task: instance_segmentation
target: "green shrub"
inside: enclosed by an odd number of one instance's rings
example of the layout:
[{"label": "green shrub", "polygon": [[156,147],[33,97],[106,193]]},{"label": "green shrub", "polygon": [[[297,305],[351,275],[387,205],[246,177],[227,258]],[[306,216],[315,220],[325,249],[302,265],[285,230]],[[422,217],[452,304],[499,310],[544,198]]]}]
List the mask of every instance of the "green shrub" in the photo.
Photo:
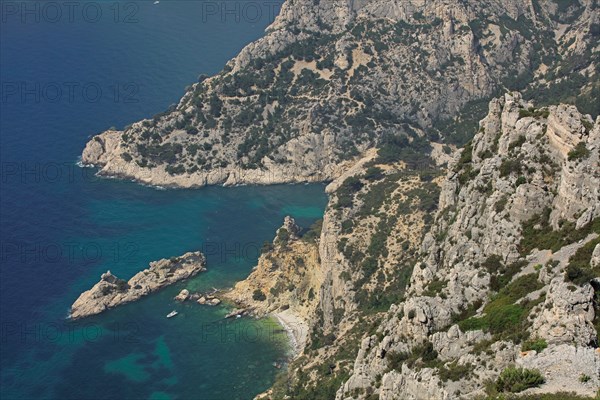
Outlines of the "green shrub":
[{"label": "green shrub", "polygon": [[255,289],[252,296],[253,300],[258,301],[262,301],[266,300],[266,295],[259,289]]},{"label": "green shrub", "polygon": [[590,155],[590,151],[586,148],[586,146],[584,142],[579,142],[574,149],[569,152],[568,155],[568,159],[569,161],[585,159],[586,158]]},{"label": "green shrub", "polygon": [[366,172],[364,176],[365,179],[369,181],[376,181],[382,179],[384,176],[383,172],[380,168],[376,167],[369,167]]},{"label": "green shrub", "polygon": [[319,239],[321,234],[323,222],[323,219],[320,219],[316,221],[310,226],[309,230],[302,235],[302,240],[307,242],[310,243],[315,243],[317,239]]},{"label": "green shrub", "polygon": [[481,306],[483,304],[482,300],[477,300],[472,303],[468,304],[465,308],[462,309],[460,313],[452,313],[452,322],[457,323],[473,316],[474,316],[477,311]]},{"label": "green shrub", "polygon": [[283,246],[286,246],[288,242],[289,241],[290,235],[287,229],[283,228],[280,228],[277,232],[277,242]]},{"label": "green shrub", "polygon": [[338,189],[336,193],[338,201],[334,208],[347,208],[352,207],[353,203],[354,194],[360,190],[364,185],[359,178],[353,176],[346,179]]},{"label": "green shrub", "polygon": [[510,143],[509,146],[508,150],[510,151],[516,148],[520,148],[526,141],[526,137],[524,135],[520,135],[515,141]]},{"label": "green shrub", "polygon": [[419,346],[416,346],[413,350],[413,354],[421,357],[424,362],[429,362],[437,359],[438,353],[433,347],[433,344],[428,341]]},{"label": "green shrub", "polygon": [[584,127],[584,128],[588,133],[592,130],[594,125],[593,122],[591,122],[584,118],[583,119],[582,117],[581,122]]},{"label": "green shrub", "polygon": [[529,220],[524,222],[522,226],[522,239],[519,245],[519,250],[522,255],[526,255],[535,248],[540,250],[549,249],[555,252],[564,246],[578,241],[585,238],[588,234],[593,232],[600,233],[600,218],[597,218],[581,229],[576,229],[575,222],[563,222],[558,230],[553,230],[549,223],[549,217],[552,209],[548,208],[541,214],[535,215]]},{"label": "green shrub", "polygon": [[495,204],[495,209],[496,213],[499,213],[503,211],[508,201],[508,199],[506,196],[502,196]]},{"label": "green shrub", "polygon": [[439,375],[440,379],[444,382],[451,381],[458,381],[462,379],[468,379],[473,369],[472,365],[468,363],[464,365],[458,365],[456,361],[445,366],[440,367],[439,371]]},{"label": "green shrub", "polygon": [[503,177],[507,176],[513,173],[520,173],[522,169],[521,161],[517,159],[506,159],[501,163],[500,168],[500,176]]},{"label": "green shrub", "polygon": [[490,355],[493,354],[491,347],[492,344],[495,343],[494,339],[485,339],[480,341],[475,344],[474,345],[472,349],[471,354],[477,355],[485,352],[485,353]]},{"label": "green shrub", "polygon": [[504,267],[502,263],[502,257],[498,255],[494,254],[493,254],[489,256],[488,256],[486,260],[483,262],[482,266],[486,268],[486,269],[490,274],[495,273],[503,269]]},{"label": "green shrub", "polygon": [[401,371],[402,364],[409,359],[410,355],[409,353],[391,351],[386,353],[385,356],[387,363],[388,367],[392,370]]},{"label": "green shrub", "polygon": [[508,330],[512,330],[518,326],[524,313],[524,308],[518,305],[511,304],[509,305],[501,305],[491,308],[486,317],[489,325],[489,330],[493,333],[501,333]]},{"label": "green shrub", "polygon": [[587,375],[583,374],[581,374],[579,378],[579,381],[583,383],[586,383],[590,381],[591,379],[591,377]]},{"label": "green shrub", "polygon": [[479,175],[480,170],[474,170],[471,165],[468,165],[458,176],[458,180],[461,185],[465,184]]},{"label": "green shrub", "polygon": [[494,270],[494,271],[487,269],[492,275],[490,279],[490,288],[494,291],[499,291],[507,285],[512,279],[527,263],[526,261],[518,261],[513,263],[506,266],[501,265],[499,269]]},{"label": "green shrub", "polygon": [[544,383],[544,379],[538,370],[533,370],[522,368],[508,367],[502,371],[496,382],[496,389],[500,392],[508,392],[515,393],[520,392],[529,388],[536,387]]},{"label": "green shrub", "polygon": [[543,286],[537,279],[537,274],[529,274],[520,277],[501,289],[497,295],[484,308],[489,329],[492,333],[517,332],[523,317],[525,316],[525,309],[522,305],[512,304],[520,299]]},{"label": "green shrub", "polygon": [[464,147],[461,153],[459,160],[456,165],[455,170],[457,172],[463,170],[466,166],[472,162],[473,145],[472,141],[469,141]]},{"label": "green shrub", "polygon": [[117,279],[116,283],[117,289],[117,291],[122,292],[124,292],[128,290],[129,289],[129,285],[128,282],[122,279]]},{"label": "green shrub", "polygon": [[341,225],[341,232],[344,234],[352,233],[352,231],[354,226],[354,222],[352,219],[348,219],[348,220],[343,221]]},{"label": "green shrub", "polygon": [[533,108],[528,108],[530,109],[520,109],[519,112],[519,118],[522,119],[520,118],[532,117],[537,119],[541,117],[542,118],[548,118],[549,114],[549,110],[545,109],[541,109],[537,110]]},{"label": "green shrub", "polygon": [[540,289],[544,285],[537,279],[538,273],[532,273],[530,274],[522,275],[500,290],[499,294],[495,297],[493,302],[497,302],[501,301],[505,303],[512,303],[530,293]]},{"label": "green shrub", "polygon": [[[501,337],[508,336],[517,341],[522,340],[526,335],[526,331],[523,326],[525,315],[526,317],[529,308],[521,304],[513,304],[519,299],[543,286],[537,279],[537,274],[529,274],[520,277],[500,289],[498,293],[492,299],[483,309],[485,315],[481,317],[473,317],[457,322],[462,331],[475,330],[488,330],[492,333]],[[507,274],[503,276],[495,282],[508,282],[513,275],[521,268],[521,264],[515,262]],[[483,263],[493,268],[499,261],[496,256],[492,256]]]},{"label": "green shrub", "polygon": [[137,144],[137,150],[140,155],[144,158],[148,158],[153,161],[157,163],[161,163],[172,164],[176,162],[178,157],[181,153],[184,147],[180,144],[166,143],[167,144],[160,145],[150,144],[152,145]]},{"label": "green shrub", "polygon": [[576,251],[574,255],[570,257],[568,267],[567,265],[565,280],[570,281],[578,285],[583,285],[590,282],[594,278],[600,276],[600,267],[592,268],[590,262],[594,249],[600,242],[600,237],[587,243]]},{"label": "green shrub", "polygon": [[363,203],[358,213],[362,216],[372,215],[378,211],[384,203],[385,199],[390,198],[391,194],[398,186],[399,175],[395,174],[385,176],[385,179],[381,181],[371,185],[368,191],[362,195],[361,199]]},{"label": "green shrub", "polygon": [[262,246],[261,249],[261,254],[265,254],[273,250],[274,247],[273,246],[272,242],[268,241],[265,241]]},{"label": "green shrub", "polygon": [[523,351],[527,351],[534,350],[539,353],[544,350],[547,346],[547,344],[546,340],[542,339],[537,339],[533,340],[530,340],[526,341],[522,344],[521,349]]},{"label": "green shrub", "polygon": [[487,330],[489,327],[489,325],[486,317],[471,317],[467,319],[459,322],[458,323],[459,328],[464,332],[474,330]]},{"label": "green shrub", "polygon": [[482,160],[490,158],[493,156],[494,156],[494,154],[490,149],[486,149],[486,150],[480,152],[478,155]]},{"label": "green shrub", "polygon": [[447,286],[448,282],[446,281],[442,281],[437,278],[434,278],[429,284],[426,289],[423,293],[424,296],[433,297],[441,293],[443,289]]},{"label": "green shrub", "polygon": [[[452,117],[445,119],[439,119],[434,122],[434,128],[438,131],[444,133],[447,143],[462,145],[470,140],[478,128],[479,121],[484,118],[488,111],[488,107],[490,96],[468,102],[463,108],[461,114],[461,118],[456,118]],[[469,26],[463,25],[468,32]]]},{"label": "green shrub", "polygon": [[579,285],[582,285],[590,282],[593,278],[597,277],[587,268],[583,268],[577,265],[570,265],[566,269],[565,281],[570,281]]},{"label": "green shrub", "polygon": [[165,171],[171,175],[179,175],[185,173],[185,167],[182,165],[167,165],[165,169]]}]

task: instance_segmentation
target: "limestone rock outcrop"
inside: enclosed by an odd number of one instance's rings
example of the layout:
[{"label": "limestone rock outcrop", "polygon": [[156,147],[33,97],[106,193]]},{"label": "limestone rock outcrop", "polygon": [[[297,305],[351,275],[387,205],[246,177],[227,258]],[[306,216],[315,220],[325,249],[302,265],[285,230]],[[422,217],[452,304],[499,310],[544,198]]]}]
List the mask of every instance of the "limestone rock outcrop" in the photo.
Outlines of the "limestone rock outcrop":
[{"label": "limestone rock outcrop", "polygon": [[[572,106],[564,105],[537,108],[523,100],[518,93],[510,93],[489,103],[489,115],[480,122],[480,130],[448,167],[448,173],[442,187],[436,219],[422,243],[421,254],[413,270],[405,301],[391,307],[374,335],[363,340],[350,377],[337,392],[337,400],[357,398],[356,393],[373,394],[380,399],[430,399],[470,398],[483,395],[483,381],[496,379],[500,370],[515,364],[539,369],[548,382],[530,393],[546,393],[569,389],[583,395],[593,395],[600,382],[597,368],[600,361],[598,350],[597,309],[594,298],[597,277],[586,275],[588,280],[578,280],[578,269],[569,269],[579,250],[591,242],[589,267],[596,265],[598,246],[592,246],[600,232],[600,120],[594,121]],[[519,313],[521,319],[511,332],[500,333],[505,325],[494,326],[494,318],[509,310]],[[545,349],[521,351],[526,337],[544,344]],[[423,362],[424,343],[435,353],[436,364]],[[442,372],[461,368],[465,377],[442,378]],[[578,380],[581,373],[587,374],[586,382]],[[400,353],[405,361],[396,365]]]},{"label": "limestone rock outcrop", "polygon": [[164,287],[195,275],[206,270],[206,261],[204,255],[200,252],[188,252],[181,256],[168,259],[163,259],[150,263],[148,268],[136,274],[128,281],[123,280],[118,278],[109,271],[103,274],[100,281],[89,290],[82,293],[71,307],[70,318],[77,319],[92,315],[98,314],[108,309],[137,300]]},{"label": "limestone rock outcrop", "polygon": [[579,287],[567,282],[561,276],[552,280],[547,291],[545,302],[540,314],[534,321],[531,329],[537,337],[545,339],[550,344],[575,344],[579,346],[593,346],[597,341],[597,333],[593,325],[593,321],[596,316],[593,303],[594,290],[591,285]]}]

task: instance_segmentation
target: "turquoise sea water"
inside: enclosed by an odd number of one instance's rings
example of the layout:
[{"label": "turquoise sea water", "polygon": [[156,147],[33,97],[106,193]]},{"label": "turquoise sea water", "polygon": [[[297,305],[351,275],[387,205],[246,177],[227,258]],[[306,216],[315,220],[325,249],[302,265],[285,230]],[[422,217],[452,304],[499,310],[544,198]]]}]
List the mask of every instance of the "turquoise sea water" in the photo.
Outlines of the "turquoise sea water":
[{"label": "turquoise sea water", "polygon": [[[0,70],[2,84],[0,126],[0,284],[1,352],[0,395],[2,399],[54,398],[59,399],[247,399],[269,387],[278,371],[272,364],[284,358],[288,345],[285,335],[273,321],[224,320],[225,308],[176,303],[171,299],[180,289],[203,290],[229,286],[244,278],[255,264],[261,244],[272,237],[286,215],[294,215],[305,227],[321,216],[326,200],[322,185],[290,185],[266,187],[208,188],[196,190],[159,190],[128,182],[94,178],[93,170],[76,167],[77,158],[89,135],[112,126],[119,127],[161,111],[180,97],[184,88],[201,73],[214,74],[245,44],[261,36],[269,22],[272,3],[254,3],[263,9],[259,20],[248,9],[223,17],[212,2],[163,0],[159,3],[122,1],[78,2],[71,22],[64,8],[61,21],[52,21],[53,15],[38,2],[11,2],[30,11],[22,20],[23,9],[6,8],[2,1]],[[136,302],[78,322],[65,321],[69,305],[107,270],[127,279],[151,261],[201,249],[208,256],[208,271]],[[76,11],[86,9],[88,13],[99,7],[103,15],[96,23]],[[101,88],[102,94],[94,101],[77,88]],[[57,86],[63,90],[61,99],[50,101]],[[170,320],[164,316],[174,308],[181,314]],[[135,22],[124,21],[134,11]],[[75,89],[69,98],[68,87]]]}]

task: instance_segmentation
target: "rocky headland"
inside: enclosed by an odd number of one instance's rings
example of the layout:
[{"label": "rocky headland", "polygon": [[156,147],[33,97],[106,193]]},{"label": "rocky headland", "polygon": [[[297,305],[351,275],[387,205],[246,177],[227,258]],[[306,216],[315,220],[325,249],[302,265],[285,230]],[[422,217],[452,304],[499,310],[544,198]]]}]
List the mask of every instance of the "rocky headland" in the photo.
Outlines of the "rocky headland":
[{"label": "rocky headland", "polygon": [[101,275],[101,280],[89,290],[81,294],[71,307],[70,318],[77,319],[97,314],[120,305],[138,300],[142,297],[174,283],[190,277],[206,270],[206,260],[202,252],[188,252],[181,256],[168,259],[163,259],[150,263],[148,268],[136,274],[128,281],[118,278],[109,271]]},{"label": "rocky headland", "polygon": [[575,100],[589,110],[598,99],[598,16],[596,0],[554,3],[546,0],[543,7],[531,0],[403,1],[287,0],[265,36],[247,46],[214,77],[202,77],[188,89],[178,104],[159,114],[118,130],[109,130],[91,138],[82,153],[82,163],[99,167],[99,174],[133,179],[147,184],[174,187],[198,187],[208,185],[264,184],[329,181],[336,178],[367,150],[382,145],[392,133],[401,135],[417,147],[423,138],[465,144],[469,131],[485,113],[487,101],[502,90],[527,88],[526,95],[556,103],[556,96]]}]

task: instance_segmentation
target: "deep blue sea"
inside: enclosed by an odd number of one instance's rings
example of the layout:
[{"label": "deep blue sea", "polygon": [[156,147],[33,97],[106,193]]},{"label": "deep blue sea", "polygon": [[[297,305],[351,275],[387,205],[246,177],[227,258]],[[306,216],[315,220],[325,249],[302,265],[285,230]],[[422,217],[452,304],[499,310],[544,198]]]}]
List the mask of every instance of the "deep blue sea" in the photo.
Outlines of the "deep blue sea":
[{"label": "deep blue sea", "polygon": [[[180,98],[186,86],[196,81],[199,74],[216,74],[244,45],[260,37],[273,18],[278,2],[224,1],[116,1],[28,2],[0,1],[0,108],[0,308],[1,330],[0,399],[249,399],[270,386],[279,371],[272,364],[283,360],[289,347],[285,335],[272,320],[223,320],[226,308],[174,303],[173,296],[184,287],[195,291],[229,286],[248,275],[257,258],[261,244],[272,237],[286,215],[294,215],[305,227],[321,216],[326,202],[323,185],[292,185],[265,187],[209,188],[194,190],[159,190],[130,182],[95,178],[94,170],[77,167],[78,157],[89,136],[112,126],[119,128],[162,111]],[[65,320],[70,304],[108,269],[127,280],[151,261],[201,249],[208,255],[208,272],[130,304],[78,322]],[[174,308],[181,313],[173,319],[164,318]]]}]

